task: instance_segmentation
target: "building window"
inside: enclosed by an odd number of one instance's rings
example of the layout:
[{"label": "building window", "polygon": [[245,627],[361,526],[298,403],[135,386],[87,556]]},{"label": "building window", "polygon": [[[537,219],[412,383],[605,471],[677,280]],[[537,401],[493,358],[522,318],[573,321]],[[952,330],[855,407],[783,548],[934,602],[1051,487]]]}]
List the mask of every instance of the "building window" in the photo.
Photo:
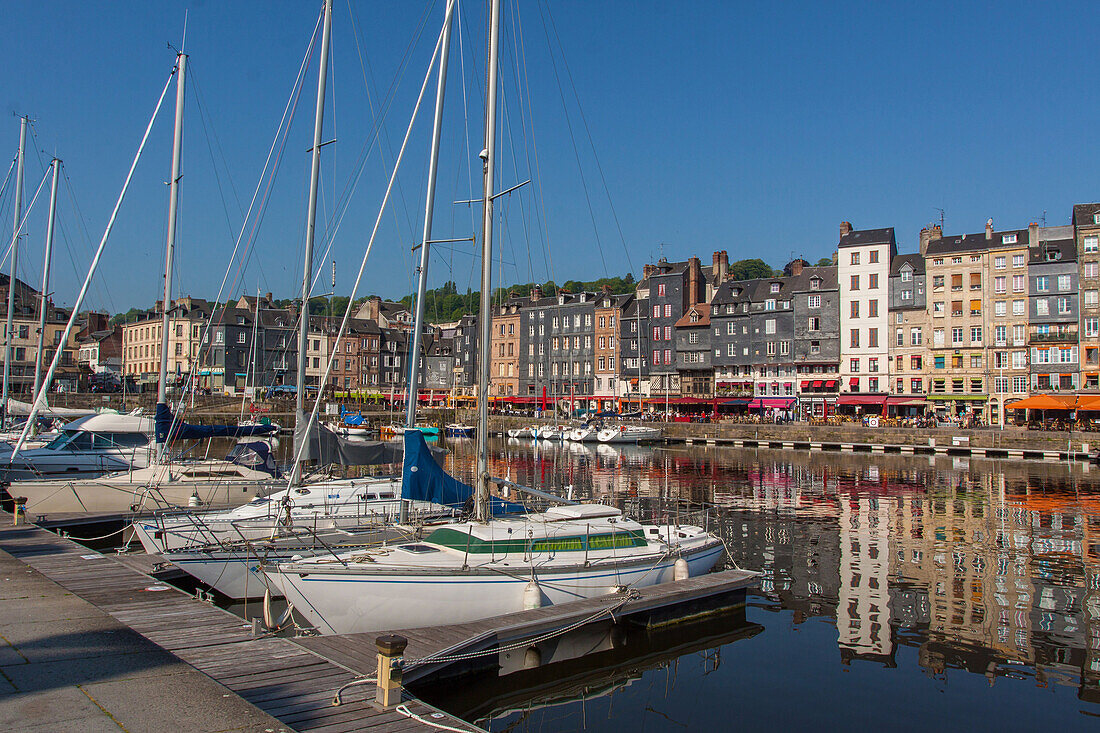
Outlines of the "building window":
[{"label": "building window", "polygon": [[816,332],[820,330],[820,317],[810,317],[808,320],[808,331],[812,332]]},{"label": "building window", "polygon": [[900,272],[900,280],[903,282],[908,282],[912,280],[913,275],[912,270],[905,266]]},{"label": "building window", "polygon": [[850,329],[850,348],[859,348],[859,329]]},{"label": "building window", "polygon": [[860,370],[860,361],[858,358],[850,359],[850,371],[853,373],[858,373]]},{"label": "building window", "polygon": [[871,273],[868,277],[868,289],[878,289],[878,273]]},{"label": "building window", "polygon": [[879,262],[879,250],[869,250],[869,263],[875,264]]},{"label": "building window", "polygon": [[850,290],[855,291],[859,291],[859,275],[851,275],[850,280]]},{"label": "building window", "polygon": [[1002,237],[1002,244],[1017,244],[1017,234],[1004,234]]},{"label": "building window", "polygon": [[870,328],[868,331],[868,348],[878,348],[878,328]]},{"label": "building window", "polygon": [[850,255],[850,265],[860,265],[860,252],[852,252]]},{"label": "building window", "polygon": [[1049,303],[1047,299],[1037,299],[1036,302],[1036,315],[1044,316],[1049,315]]},{"label": "building window", "polygon": [[963,344],[963,339],[964,329],[961,327],[952,327],[952,344]]},{"label": "building window", "polygon": [[1083,251],[1086,253],[1093,253],[1100,250],[1100,238],[1094,234],[1083,238]]},{"label": "building window", "polygon": [[666,284],[660,283],[657,287],[658,292],[657,293],[658,297],[662,297],[666,295]]},{"label": "building window", "polygon": [[868,361],[868,371],[872,373],[877,373],[878,371],[879,362],[878,358],[871,357]]},{"label": "building window", "polygon": [[901,300],[912,300],[912,291],[907,289],[901,291]]},{"label": "building window", "polygon": [[1047,276],[1037,276],[1035,279],[1036,292],[1044,292],[1048,291],[1049,287],[1049,280]]},{"label": "building window", "polygon": [[1084,306],[1089,307],[1096,307],[1100,301],[1098,298],[1098,290],[1086,290],[1084,293]]},{"label": "building window", "polygon": [[878,299],[870,299],[869,302],[869,317],[874,318],[878,317]]},{"label": "building window", "polygon": [[821,295],[809,295],[807,304],[809,308],[819,308],[821,304]]}]

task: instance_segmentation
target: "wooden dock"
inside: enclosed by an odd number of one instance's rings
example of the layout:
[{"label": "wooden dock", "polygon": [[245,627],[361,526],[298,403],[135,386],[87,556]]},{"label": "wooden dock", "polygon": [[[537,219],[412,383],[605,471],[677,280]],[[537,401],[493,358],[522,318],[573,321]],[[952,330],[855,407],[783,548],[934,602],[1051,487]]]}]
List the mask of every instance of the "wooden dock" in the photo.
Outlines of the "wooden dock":
[{"label": "wooden dock", "polygon": [[[356,678],[357,672],[314,653],[289,639],[270,636],[254,638],[248,623],[226,611],[200,601],[114,560],[33,525],[10,526],[10,515],[0,514],[5,526],[0,527],[0,549],[95,606],[294,730],[339,733],[343,731],[425,731],[433,728],[396,711],[380,711],[369,705],[376,691],[369,685],[354,687],[344,694],[344,705],[337,707],[330,705],[336,689]],[[404,704],[410,713],[449,727],[475,732],[481,730],[411,697]]]},{"label": "wooden dock", "polygon": [[[0,526],[0,548],[240,696],[249,703],[296,730],[332,733],[355,730],[400,731],[429,729],[430,725],[396,710],[382,711],[372,707],[376,686],[362,683],[343,693],[341,706],[331,705],[335,692],[350,681],[375,675],[377,633],[295,638],[253,635],[252,626],[235,615],[186,594],[141,571],[154,569],[151,559],[126,562],[114,556],[97,553],[35,525]],[[407,638],[405,682],[411,682],[447,668],[455,655],[490,655],[506,645],[561,632],[600,619],[669,614],[707,613],[707,608],[691,607],[741,591],[757,582],[755,572],[729,570],[680,581],[592,599],[529,610],[475,622],[391,632]],[[405,693],[404,710],[429,722],[471,732],[480,730]]]}]

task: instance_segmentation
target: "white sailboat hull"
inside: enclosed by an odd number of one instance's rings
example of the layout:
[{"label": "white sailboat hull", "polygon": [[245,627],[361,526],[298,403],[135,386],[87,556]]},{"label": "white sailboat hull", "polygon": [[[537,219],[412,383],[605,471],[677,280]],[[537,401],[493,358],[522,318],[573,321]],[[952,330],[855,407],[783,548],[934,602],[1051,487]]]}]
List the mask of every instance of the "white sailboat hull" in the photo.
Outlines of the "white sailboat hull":
[{"label": "white sailboat hull", "polygon": [[[322,571],[303,574],[265,565],[268,578],[307,621],[323,633],[334,634],[382,631],[467,622],[524,610],[524,593],[530,581],[530,569],[517,567],[516,576],[472,570],[466,572],[329,574]],[[595,564],[587,569],[579,563],[563,569],[535,569],[543,606],[608,595],[622,586],[645,587],[674,580],[675,557],[666,557],[655,563],[653,555],[615,566]],[[719,541],[682,553],[692,576],[709,573],[724,551]]]},{"label": "white sailboat hull", "polygon": [[615,444],[636,444],[642,442],[654,441],[661,439],[661,430],[656,428],[627,427],[629,428],[610,428],[599,431],[597,439],[600,443]]}]

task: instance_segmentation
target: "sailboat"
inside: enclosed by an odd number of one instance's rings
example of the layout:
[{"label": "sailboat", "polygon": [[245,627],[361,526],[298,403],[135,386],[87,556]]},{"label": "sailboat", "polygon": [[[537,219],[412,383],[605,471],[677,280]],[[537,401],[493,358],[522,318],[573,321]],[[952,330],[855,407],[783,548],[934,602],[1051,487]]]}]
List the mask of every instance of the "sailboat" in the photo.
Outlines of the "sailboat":
[{"label": "sailboat", "polygon": [[469,491],[473,519],[439,527],[418,540],[340,554],[327,555],[262,566],[267,577],[311,624],[324,633],[355,633],[435,625],[445,616],[449,624],[472,621],[544,605],[600,596],[633,587],[647,586],[710,571],[725,551],[721,540],[698,526],[642,525],[609,506],[558,501],[558,505],[537,513],[494,517],[494,509],[513,510],[491,496],[488,456],[488,406],[491,320],[490,307],[493,229],[500,0],[491,0],[486,118],[486,146],[480,157],[483,161],[483,211],[476,487],[470,487],[415,465],[416,471],[408,470],[410,456],[418,454],[424,438],[417,430],[404,432],[406,463],[401,493],[406,496],[428,485],[452,480],[454,491]]}]

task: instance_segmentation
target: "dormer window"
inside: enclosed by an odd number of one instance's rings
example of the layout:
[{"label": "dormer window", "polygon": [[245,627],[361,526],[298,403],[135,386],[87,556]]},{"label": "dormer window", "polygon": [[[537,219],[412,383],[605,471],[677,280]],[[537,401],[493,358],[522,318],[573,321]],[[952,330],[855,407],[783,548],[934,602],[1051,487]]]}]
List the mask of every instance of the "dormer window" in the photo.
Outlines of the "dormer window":
[{"label": "dormer window", "polygon": [[1004,234],[1002,237],[1002,244],[1017,244],[1017,234]]},{"label": "dormer window", "polygon": [[816,277],[811,278],[810,283],[810,290],[819,290],[821,283],[821,279],[815,276]]},{"label": "dormer window", "polygon": [[740,289],[738,288],[734,288],[730,291],[733,297],[738,297],[740,294]]},{"label": "dormer window", "polygon": [[558,299],[558,303],[559,305],[563,305],[565,301],[565,299],[564,295],[559,295]]},{"label": "dormer window", "polygon": [[1059,260],[1061,256],[1061,251],[1052,249],[1046,251],[1046,261],[1054,261]]},{"label": "dormer window", "polygon": [[586,294],[582,292],[579,296],[579,301],[582,303],[586,302]]},{"label": "dormer window", "polygon": [[694,323],[699,321],[700,317],[698,313],[693,312],[690,316],[690,322]]},{"label": "dormer window", "polygon": [[237,316],[237,324],[240,325],[244,325],[245,323],[245,318],[242,316]]},{"label": "dormer window", "polygon": [[780,290],[780,284],[776,282],[772,282],[770,286],[770,292],[773,293],[778,293]]},{"label": "dormer window", "polygon": [[1093,223],[1096,224],[1100,224],[1100,213],[1095,213],[1093,216]]},{"label": "dormer window", "polygon": [[906,265],[901,268],[900,273],[900,278],[902,282],[908,282],[912,280],[913,272],[912,268],[908,265]]}]

